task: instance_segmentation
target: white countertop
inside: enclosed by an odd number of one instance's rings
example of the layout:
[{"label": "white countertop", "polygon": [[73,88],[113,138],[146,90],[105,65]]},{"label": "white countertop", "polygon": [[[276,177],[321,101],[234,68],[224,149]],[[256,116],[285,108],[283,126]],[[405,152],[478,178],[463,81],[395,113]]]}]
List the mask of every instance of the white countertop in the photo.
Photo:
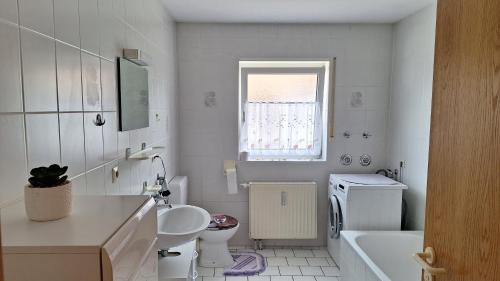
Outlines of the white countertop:
[{"label": "white countertop", "polygon": [[55,221],[43,222],[37,222],[29,220],[26,215],[23,202],[1,209],[2,241],[5,253],[26,253],[59,252],[98,253],[101,247],[130,217],[138,209],[148,200],[149,196],[139,195],[124,196],[73,196],[73,210],[70,216]]}]

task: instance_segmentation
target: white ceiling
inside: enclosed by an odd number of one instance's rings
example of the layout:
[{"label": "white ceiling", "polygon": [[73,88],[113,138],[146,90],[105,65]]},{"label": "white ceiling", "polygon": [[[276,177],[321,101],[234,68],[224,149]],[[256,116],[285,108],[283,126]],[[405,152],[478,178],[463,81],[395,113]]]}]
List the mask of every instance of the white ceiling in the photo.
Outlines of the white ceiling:
[{"label": "white ceiling", "polygon": [[180,22],[242,23],[393,23],[435,2],[437,0],[162,0],[173,17]]}]

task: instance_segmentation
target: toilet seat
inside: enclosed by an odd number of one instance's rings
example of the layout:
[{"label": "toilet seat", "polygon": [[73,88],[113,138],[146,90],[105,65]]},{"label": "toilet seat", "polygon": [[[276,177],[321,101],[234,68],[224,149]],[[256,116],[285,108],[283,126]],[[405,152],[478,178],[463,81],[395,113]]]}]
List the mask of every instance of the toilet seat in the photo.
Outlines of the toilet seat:
[{"label": "toilet seat", "polygon": [[[238,226],[239,223],[237,219],[233,217],[228,215],[218,214],[212,214],[211,217],[211,221],[208,227],[207,226],[207,230],[211,231],[215,231],[228,230]],[[218,220],[221,220],[221,216],[223,218],[223,222],[218,222],[220,223],[215,222]]]}]

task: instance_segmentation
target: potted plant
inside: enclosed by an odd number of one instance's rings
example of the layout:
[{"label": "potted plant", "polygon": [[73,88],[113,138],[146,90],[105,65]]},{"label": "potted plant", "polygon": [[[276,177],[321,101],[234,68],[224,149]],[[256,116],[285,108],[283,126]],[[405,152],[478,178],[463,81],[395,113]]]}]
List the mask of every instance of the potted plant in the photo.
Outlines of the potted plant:
[{"label": "potted plant", "polygon": [[25,207],[27,215],[31,220],[38,221],[47,221],[56,220],[65,217],[71,213],[72,197],[71,186],[71,182],[67,180],[66,172],[68,168],[67,166],[61,167],[57,164],[53,164],[48,167],[41,167],[35,168],[30,171],[31,176],[28,180],[30,184],[26,185],[24,190],[25,196]]}]

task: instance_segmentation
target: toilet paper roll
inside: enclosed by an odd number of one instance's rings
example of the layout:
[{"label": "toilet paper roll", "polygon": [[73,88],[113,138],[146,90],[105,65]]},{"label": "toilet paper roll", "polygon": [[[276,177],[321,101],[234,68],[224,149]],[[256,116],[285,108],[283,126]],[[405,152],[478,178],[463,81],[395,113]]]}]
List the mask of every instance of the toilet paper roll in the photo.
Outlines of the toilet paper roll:
[{"label": "toilet paper roll", "polygon": [[227,169],[226,171],[227,183],[228,193],[231,194],[237,194],[238,192],[238,186],[236,169],[232,168],[233,169]]}]

